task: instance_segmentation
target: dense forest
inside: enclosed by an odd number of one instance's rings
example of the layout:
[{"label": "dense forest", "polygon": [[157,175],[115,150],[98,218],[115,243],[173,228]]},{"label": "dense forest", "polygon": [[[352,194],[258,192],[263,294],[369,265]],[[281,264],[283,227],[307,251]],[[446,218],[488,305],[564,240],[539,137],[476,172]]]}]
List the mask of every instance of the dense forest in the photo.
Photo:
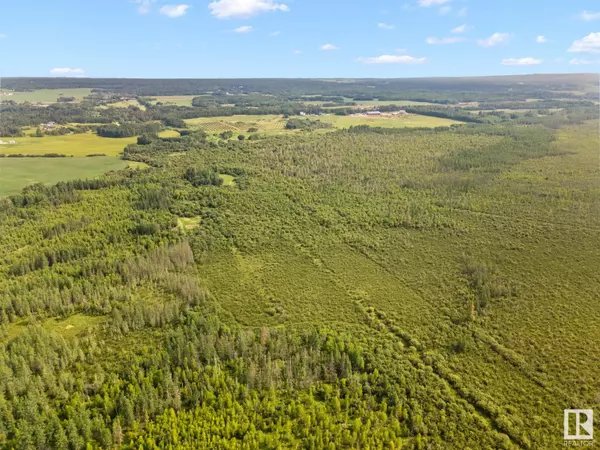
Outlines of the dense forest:
[{"label": "dense forest", "polygon": [[[52,121],[60,128],[95,132],[102,137],[134,137],[120,157],[148,166],[114,171],[98,178],[64,181],[53,185],[33,184],[0,201],[0,449],[252,449],[256,448],[527,449],[562,448],[564,408],[600,408],[598,309],[600,214],[597,156],[597,105],[550,95],[572,81],[531,79],[531,85],[518,89],[523,96],[538,88],[546,99],[531,109],[483,102],[497,97],[511,80],[488,80],[481,90],[479,111],[455,105],[469,81],[436,80],[440,102],[417,106],[383,105],[378,109],[454,119],[464,123],[434,128],[386,128],[363,125],[335,131],[317,117],[285,118],[285,125],[292,133],[243,140],[230,131],[210,140],[204,131],[187,127],[183,119],[233,114],[325,113],[346,115],[367,110],[303,104],[306,94],[337,105],[349,98],[364,99],[363,81],[402,96],[399,85],[434,96],[427,80],[357,80],[346,87],[327,88],[335,83],[312,80],[140,80],[6,79],[7,88],[93,87],[97,92],[80,103],[60,102],[43,108],[29,103],[1,102],[0,136],[20,135],[24,129]],[[140,106],[110,107],[120,90],[149,97],[171,93],[195,95],[194,106],[164,105],[139,96]],[[178,128],[178,136],[160,138],[158,131]],[[204,94],[221,89],[237,95]]]}]

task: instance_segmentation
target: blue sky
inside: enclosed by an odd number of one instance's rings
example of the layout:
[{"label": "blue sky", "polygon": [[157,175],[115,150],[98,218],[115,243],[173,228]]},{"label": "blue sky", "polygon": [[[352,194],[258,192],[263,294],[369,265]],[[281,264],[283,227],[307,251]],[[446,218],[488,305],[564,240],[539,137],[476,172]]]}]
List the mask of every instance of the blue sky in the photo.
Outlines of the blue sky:
[{"label": "blue sky", "polygon": [[270,77],[385,77],[459,76],[534,73],[595,72],[600,69],[600,2],[596,0],[188,0],[25,0],[15,1],[5,0],[0,7],[0,76],[52,76],[205,78]]}]

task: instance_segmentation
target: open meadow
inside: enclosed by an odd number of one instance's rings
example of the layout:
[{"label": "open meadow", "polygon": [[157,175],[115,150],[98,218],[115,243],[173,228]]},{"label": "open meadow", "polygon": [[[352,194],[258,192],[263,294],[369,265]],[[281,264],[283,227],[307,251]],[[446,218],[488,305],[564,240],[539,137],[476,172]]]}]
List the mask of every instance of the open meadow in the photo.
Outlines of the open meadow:
[{"label": "open meadow", "polygon": [[40,137],[30,136],[10,138],[3,138],[2,141],[14,140],[17,144],[8,144],[0,145],[0,154],[9,155],[13,154],[36,155],[41,155],[53,153],[77,157],[84,157],[90,154],[103,154],[107,156],[116,156],[121,153],[126,145],[136,142],[137,137],[125,138],[107,138],[99,136],[94,133],[89,132],[78,134],[70,134],[59,136],[49,136]]},{"label": "open meadow", "polygon": [[186,106],[191,107],[193,98],[197,96],[191,95],[183,95],[179,96],[152,96],[153,100],[150,102],[153,104],[160,102],[164,104],[172,104],[178,106]]},{"label": "open meadow", "polygon": [[110,171],[124,169],[133,163],[113,157],[104,157],[76,158],[0,158],[0,197],[19,193],[25,186],[36,183],[51,184],[72,179],[96,178]]},{"label": "open meadow", "polygon": [[92,89],[86,88],[71,88],[67,89],[40,89],[24,92],[15,91],[10,93],[8,90],[0,90],[4,94],[10,94],[8,95],[0,95],[0,102],[6,100],[11,100],[19,103],[28,102],[32,103],[51,104],[57,102],[58,97],[74,97],[76,102],[80,102],[91,93]]}]

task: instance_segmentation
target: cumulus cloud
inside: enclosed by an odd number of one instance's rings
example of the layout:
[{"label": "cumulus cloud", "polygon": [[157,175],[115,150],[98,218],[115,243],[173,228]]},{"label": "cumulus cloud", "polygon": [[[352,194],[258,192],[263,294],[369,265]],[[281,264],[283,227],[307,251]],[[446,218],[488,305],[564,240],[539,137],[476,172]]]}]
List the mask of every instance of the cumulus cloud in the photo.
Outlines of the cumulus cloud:
[{"label": "cumulus cloud", "polygon": [[166,5],[160,8],[160,14],[164,15],[170,18],[177,18],[185,15],[190,5],[184,4],[178,5]]},{"label": "cumulus cloud", "polygon": [[378,23],[377,26],[381,29],[390,30],[394,29],[394,25],[383,23]]},{"label": "cumulus cloud", "polygon": [[151,6],[157,0],[135,0],[134,3],[138,4],[137,12],[140,14],[147,14],[150,12]]},{"label": "cumulus cloud", "polygon": [[448,3],[452,0],[418,0],[418,2],[419,6],[424,7],[429,7],[441,5],[447,3]]},{"label": "cumulus cloud", "polygon": [[381,55],[381,56],[366,58],[358,58],[358,61],[367,64],[424,64],[428,59],[424,57],[420,58],[416,58],[411,56],[405,55]]},{"label": "cumulus cloud", "polygon": [[85,73],[83,69],[77,68],[54,68],[50,70],[50,74],[54,75],[63,76],[81,76]]},{"label": "cumulus cloud", "polygon": [[592,12],[584,10],[584,11],[577,15],[576,17],[581,20],[586,21],[591,21],[600,20],[600,12]]},{"label": "cumulus cloud", "polygon": [[543,60],[530,57],[527,57],[523,58],[509,58],[502,60],[501,64],[503,65],[516,66],[522,66],[537,65],[543,62],[541,61]]},{"label": "cumulus cloud", "polygon": [[569,61],[569,64],[574,65],[587,65],[599,63],[597,61],[593,61],[584,59],[576,58],[574,58]]},{"label": "cumulus cloud", "polygon": [[542,43],[546,43],[548,42],[547,38],[543,35],[539,35],[536,39],[536,42],[542,44]]},{"label": "cumulus cloud", "polygon": [[241,18],[248,18],[262,13],[276,11],[288,11],[289,7],[285,4],[280,2],[280,0],[218,0],[210,3],[208,6],[211,11],[211,14],[220,19]]},{"label": "cumulus cloud", "polygon": [[321,45],[321,50],[327,51],[338,50],[338,47],[332,44],[326,44],[322,46]]},{"label": "cumulus cloud", "polygon": [[596,33],[591,33],[587,36],[579,40],[574,41],[568,51],[570,52],[587,53],[600,53],[600,32]]},{"label": "cumulus cloud", "polygon": [[466,41],[465,40],[465,38],[459,37],[445,37],[441,38],[435,37],[429,37],[426,39],[426,43],[432,45],[439,45],[454,44],[462,42]]},{"label": "cumulus cloud", "polygon": [[463,33],[467,31],[469,27],[466,24],[453,28],[450,33],[459,34]]},{"label": "cumulus cloud", "polygon": [[477,44],[483,47],[490,47],[498,45],[505,44],[509,42],[512,34],[506,33],[495,33],[488,38],[479,40],[478,39]]},{"label": "cumulus cloud", "polygon": [[252,31],[254,27],[250,26],[241,26],[239,27],[234,29],[233,31],[236,33],[248,33]]}]

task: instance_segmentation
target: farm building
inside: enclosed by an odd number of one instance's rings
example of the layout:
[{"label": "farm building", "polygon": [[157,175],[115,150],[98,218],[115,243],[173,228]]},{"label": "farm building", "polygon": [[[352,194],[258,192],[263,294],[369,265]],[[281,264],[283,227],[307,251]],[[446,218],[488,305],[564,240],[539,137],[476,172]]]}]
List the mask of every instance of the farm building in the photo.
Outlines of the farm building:
[{"label": "farm building", "polygon": [[381,112],[379,111],[369,111],[368,110],[367,115],[372,116],[380,116],[381,114]]}]

